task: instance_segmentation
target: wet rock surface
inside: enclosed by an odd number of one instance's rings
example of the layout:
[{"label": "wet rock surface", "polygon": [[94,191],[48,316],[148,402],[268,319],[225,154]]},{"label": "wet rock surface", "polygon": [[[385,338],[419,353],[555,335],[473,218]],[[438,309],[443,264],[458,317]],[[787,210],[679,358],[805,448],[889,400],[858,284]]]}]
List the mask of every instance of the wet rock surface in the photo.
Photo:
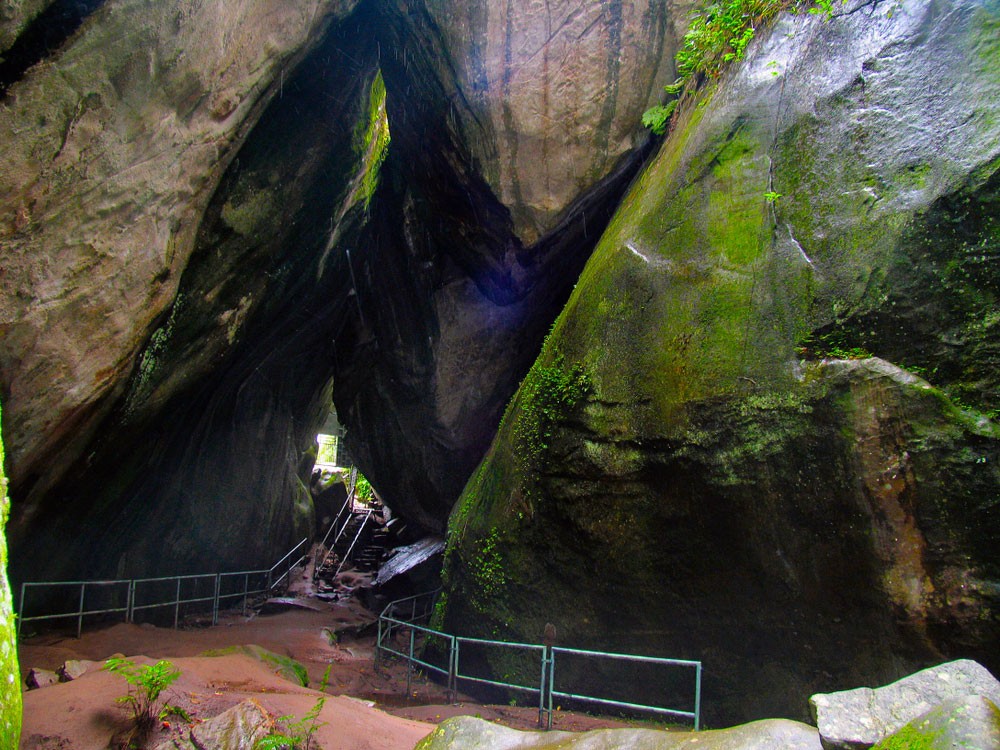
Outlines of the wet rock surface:
[{"label": "wet rock surface", "polygon": [[[998,432],[994,417],[997,333],[990,311],[996,302],[997,274],[979,263],[979,248],[994,247],[999,130],[981,103],[1000,94],[985,53],[996,48],[995,11],[979,3],[916,3],[891,18],[859,3],[828,20],[783,15],[740,66],[683,111],[655,160],[639,177],[589,262],[546,346],[512,402],[491,452],[473,476],[451,517],[446,628],[456,633],[538,641],[546,622],[557,625],[562,644],[705,660],[708,721],[806,715],[802,695],[860,684],[883,684],[949,655],[974,657],[998,669]],[[954,126],[943,144],[935,135],[944,121]],[[664,679],[650,693],[674,695]],[[945,270],[967,268],[960,283]]]}]

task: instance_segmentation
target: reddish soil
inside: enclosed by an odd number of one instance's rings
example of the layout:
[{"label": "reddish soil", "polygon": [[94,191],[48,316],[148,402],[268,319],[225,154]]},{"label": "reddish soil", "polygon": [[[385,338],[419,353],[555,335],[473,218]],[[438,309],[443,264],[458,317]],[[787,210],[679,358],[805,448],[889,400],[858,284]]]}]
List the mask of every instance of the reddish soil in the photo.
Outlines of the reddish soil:
[{"label": "reddish soil", "polygon": [[[124,723],[124,714],[114,701],[128,688],[123,678],[99,669],[112,654],[124,654],[138,662],[167,658],[181,670],[181,677],[168,689],[166,700],[186,710],[195,721],[211,717],[252,696],[274,715],[305,716],[321,693],[283,679],[268,665],[243,654],[202,656],[206,651],[253,643],[305,665],[313,688],[318,686],[328,665],[331,673],[325,693],[338,697],[327,700],[320,718],[327,723],[315,736],[324,750],[410,749],[439,722],[454,715],[475,715],[517,728],[536,728],[537,709],[481,705],[463,695],[450,704],[442,686],[415,677],[406,695],[406,667],[395,661],[374,669],[374,616],[352,599],[334,604],[307,599],[308,609],[293,609],[276,614],[244,617],[239,613],[226,614],[215,627],[160,628],[147,625],[117,624],[84,632],[81,638],[43,634],[22,640],[19,651],[23,673],[32,667],[56,670],[69,658],[96,662],[77,680],[26,692],[21,750],[103,750]],[[622,722],[562,711],[555,716],[554,727],[572,731],[627,725]],[[176,722],[153,738],[152,745],[183,730]],[[332,645],[329,632],[338,633]]]}]

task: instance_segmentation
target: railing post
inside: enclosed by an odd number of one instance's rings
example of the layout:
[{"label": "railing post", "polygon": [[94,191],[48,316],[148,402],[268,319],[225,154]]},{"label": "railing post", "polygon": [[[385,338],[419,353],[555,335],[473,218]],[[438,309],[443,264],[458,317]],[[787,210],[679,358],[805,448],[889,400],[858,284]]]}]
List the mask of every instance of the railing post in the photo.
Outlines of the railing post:
[{"label": "railing post", "polygon": [[455,703],[457,699],[457,680],[456,676],[457,670],[457,640],[454,636],[450,636],[448,686],[447,694],[450,703]]},{"label": "railing post", "polygon": [[25,593],[27,584],[26,582],[22,582],[17,620],[17,628],[16,635],[18,642],[20,641],[21,629],[21,625],[25,616],[24,611]]},{"label": "railing post", "polygon": [[694,720],[694,730],[699,732],[700,726],[701,685],[702,677],[702,665],[700,661],[696,664],[695,706],[694,711],[695,715]]},{"label": "railing post", "polygon": [[220,601],[221,581],[221,574],[217,573],[215,577],[213,601],[213,610],[212,625],[214,626],[218,624],[218,618]]},{"label": "railing post", "polygon": [[412,664],[414,650],[414,641],[415,631],[411,626],[410,630],[409,647],[409,652],[407,664],[407,687],[406,692],[408,705],[410,701]]},{"label": "railing post", "polygon": [[78,617],[77,632],[77,639],[80,639],[82,632],[82,623],[83,619],[84,603],[86,583],[82,583],[80,593]]},{"label": "railing post", "polygon": [[125,622],[129,624],[132,620],[132,609],[134,602],[134,586],[135,580],[131,578],[128,583],[126,598],[126,609]]},{"label": "railing post", "polygon": [[246,573],[244,577],[245,578],[244,589],[243,607],[242,612],[243,616],[246,616],[247,612],[248,605],[249,573]]},{"label": "railing post", "polygon": [[175,631],[178,627],[179,619],[179,610],[181,587],[181,578],[177,577],[176,591],[175,600],[175,606],[174,627]]},{"label": "railing post", "polygon": [[551,730],[553,722],[553,698],[552,694],[554,690],[555,653],[553,651],[549,663],[549,677],[547,682],[548,688],[548,698],[547,702],[548,718],[547,728]]}]

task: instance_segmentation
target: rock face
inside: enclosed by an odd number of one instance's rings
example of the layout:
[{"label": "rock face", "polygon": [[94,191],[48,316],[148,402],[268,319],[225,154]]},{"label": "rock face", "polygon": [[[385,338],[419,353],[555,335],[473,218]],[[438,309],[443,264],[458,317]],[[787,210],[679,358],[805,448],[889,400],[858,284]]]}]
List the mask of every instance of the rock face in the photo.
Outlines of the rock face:
[{"label": "rock face", "polygon": [[491,452],[473,476],[451,518],[442,623],[453,632],[538,641],[545,622],[556,624],[564,645],[703,659],[709,722],[804,713],[802,695],[857,683],[887,682],[944,655],[968,655],[1000,669],[998,469],[996,267],[989,259],[1000,238],[997,210],[1000,156],[997,8],[989,3],[915,3],[889,17],[880,9],[854,4],[830,18],[782,15],[739,66],[685,108],[655,160],[639,177],[589,262],[543,351],[509,407]]},{"label": "rock face", "polygon": [[488,446],[507,400],[523,377],[644,152],[635,123],[672,75],[674,21],[685,13],[664,2],[568,2],[545,10],[533,3],[435,2],[387,4],[377,23],[392,140],[381,194],[374,210],[372,243],[356,255],[363,313],[348,322],[343,338],[359,342],[354,357],[338,356],[334,399],[348,426],[349,449],[388,503],[428,529],[439,532],[463,485]]},{"label": "rock face", "polygon": [[[204,564],[227,557],[218,534],[201,535],[169,530],[172,519],[223,518],[218,508],[231,506],[234,494],[200,491],[215,498],[202,515],[183,503],[184,484],[198,486],[197,471],[182,478],[157,475],[153,502],[128,510],[162,459],[174,467],[186,448],[175,441],[198,433],[199,424],[181,426],[177,406],[156,425],[148,416],[170,406],[150,383],[184,301],[177,291],[194,255],[202,220],[223,175],[269,100],[281,97],[283,70],[321,39],[333,20],[350,12],[351,3],[206,3],[195,6],[142,2],[108,2],[90,16],[75,37],[10,87],[0,112],[3,130],[18,137],[3,139],[3,213],[7,222],[0,230],[4,272],[0,285],[0,375],[9,406],[6,417],[15,503],[11,529],[14,562],[36,579],[60,575],[60,550],[76,558],[74,575],[150,570],[121,558],[138,535],[157,539],[141,553],[152,561],[197,552]],[[212,340],[191,343],[210,350],[219,368],[250,304],[251,288],[233,301],[223,295],[214,311],[227,349],[212,348]],[[286,498],[276,503],[247,504],[250,520],[258,525],[285,504],[274,535],[249,549],[254,561],[292,536]],[[211,414],[197,397],[198,361],[169,396]],[[202,472],[216,481],[237,467],[204,465],[213,457],[194,443]],[[29,536],[38,543],[36,559],[26,559],[19,550]],[[169,546],[171,536],[180,541],[174,556]]]},{"label": "rock face", "polygon": [[[675,39],[669,3],[611,3],[599,13],[583,1],[564,8],[550,39],[535,39],[534,5],[497,11],[431,3],[317,2],[178,5],[112,0],[86,6],[80,29],[10,85],[0,113],[0,125],[18,137],[4,140],[2,256],[0,378],[7,398],[15,503],[11,529],[16,577],[34,579],[185,572],[260,566],[280,554],[312,527],[311,503],[301,479],[308,476],[308,448],[333,394],[359,463],[394,509],[427,528],[440,530],[468,475],[488,446],[503,407],[529,365],[624,189],[646,154],[637,117],[670,77]],[[521,72],[517,117],[504,121],[510,76],[467,56],[481,44]],[[575,118],[536,137],[528,110],[560,116],[583,94],[603,119]],[[575,148],[568,182],[556,157]],[[580,57],[566,41],[573,38],[590,52]],[[490,86],[476,88],[484,69]]]},{"label": "rock face", "polygon": [[634,124],[646,108],[657,101],[661,86],[670,80],[677,39],[685,24],[690,3],[568,2],[548,6],[543,14],[530,3],[498,4],[437,0],[427,3],[428,16],[440,30],[454,67],[456,93],[466,100],[480,130],[469,145],[484,179],[511,214],[515,236],[529,246],[555,228],[568,206],[616,168],[618,162],[641,144]]},{"label": "rock face", "polygon": [[825,748],[840,748],[846,750],[871,747],[942,704],[950,705],[937,713],[951,715],[956,707],[949,702],[962,701],[971,696],[979,696],[995,704],[1000,698],[1000,682],[982,666],[972,660],[958,660],[919,672],[889,685],[875,689],[861,688],[836,693],[815,695],[810,698],[810,708]]}]

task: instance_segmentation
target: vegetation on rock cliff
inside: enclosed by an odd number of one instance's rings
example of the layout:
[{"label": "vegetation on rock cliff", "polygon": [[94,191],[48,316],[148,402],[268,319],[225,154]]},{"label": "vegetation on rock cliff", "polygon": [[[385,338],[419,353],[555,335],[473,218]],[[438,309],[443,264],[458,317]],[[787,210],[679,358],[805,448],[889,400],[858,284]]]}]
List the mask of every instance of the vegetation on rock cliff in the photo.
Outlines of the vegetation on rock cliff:
[{"label": "vegetation on rock cliff", "polygon": [[11,594],[7,577],[7,550],[4,531],[9,511],[9,499],[6,492],[7,482],[4,470],[4,454],[2,436],[0,436],[0,747],[9,748],[17,747],[20,735],[21,721],[21,690],[17,657],[15,616],[12,606]]},{"label": "vegetation on rock cliff", "polygon": [[698,80],[702,77],[717,78],[729,64],[743,59],[747,48],[759,29],[782,10],[791,6],[807,6],[809,13],[822,14],[829,18],[833,11],[833,0],[724,0],[709,3],[693,14],[689,28],[675,57],[677,80],[664,89],[673,100],[646,110],[642,117],[642,123],[656,134],[663,134],[678,104],[680,95],[689,82]]}]

